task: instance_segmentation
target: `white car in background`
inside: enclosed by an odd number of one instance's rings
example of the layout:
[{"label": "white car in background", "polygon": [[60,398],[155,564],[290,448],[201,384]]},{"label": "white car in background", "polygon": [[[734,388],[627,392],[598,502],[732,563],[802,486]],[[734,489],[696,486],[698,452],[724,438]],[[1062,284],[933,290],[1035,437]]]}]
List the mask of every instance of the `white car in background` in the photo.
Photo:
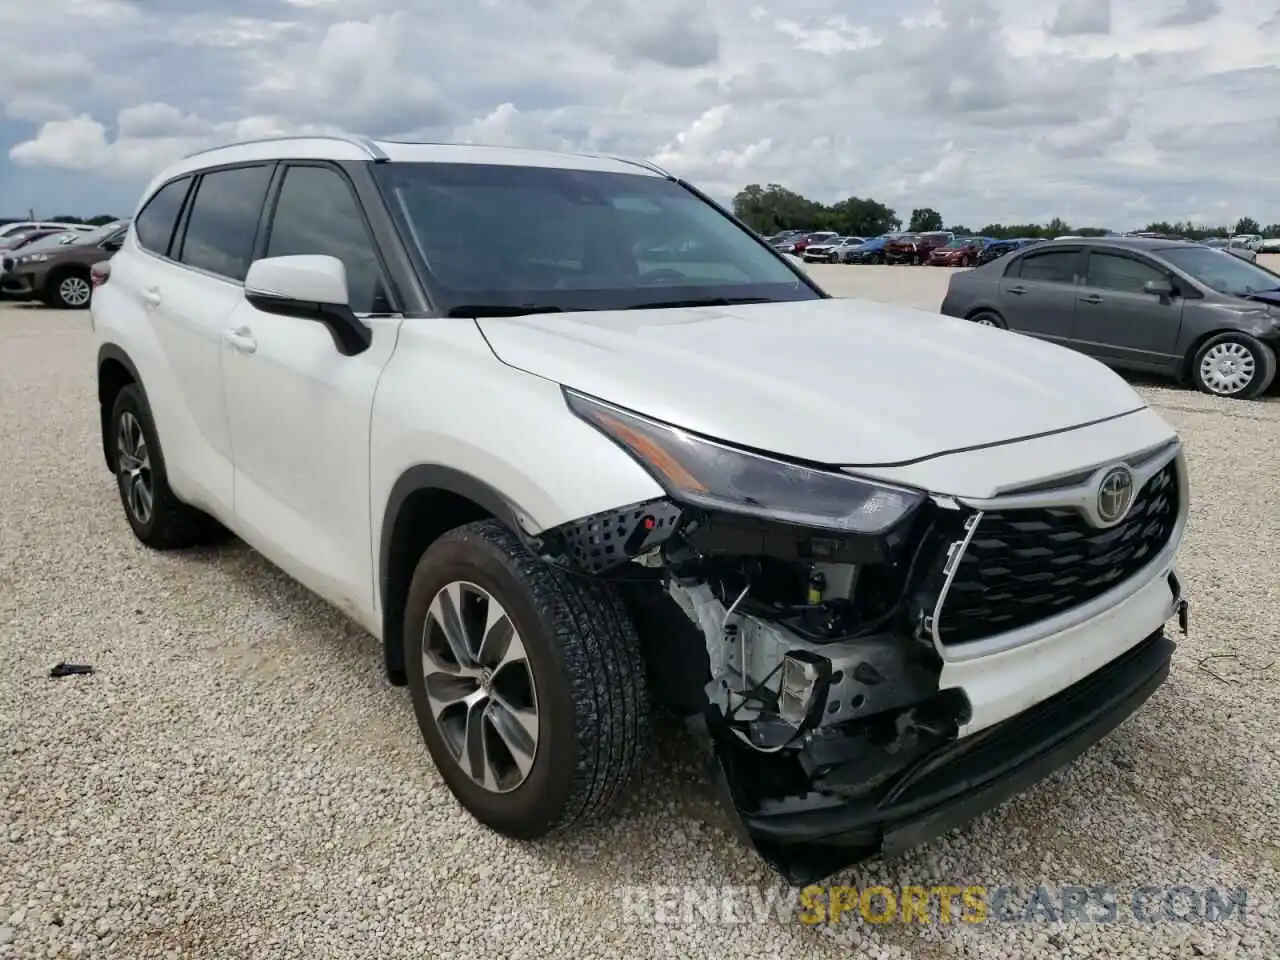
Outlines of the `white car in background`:
[{"label": "white car in background", "polygon": [[641,769],[657,696],[687,718],[708,749],[727,816],[790,883],[815,882],[857,859],[916,846],[1045,777],[1122,723],[1166,678],[1174,645],[1164,625],[1187,610],[1174,564],[1190,508],[1186,466],[1178,434],[1123,380],[1096,360],[1053,344],[928,312],[833,297],[701,191],[648,162],[488,147],[311,137],[241,143],[196,154],[164,170],[147,188],[125,241],[91,300],[102,452],[133,535],[154,550],[192,545],[227,528],[380,639],[388,681],[408,686],[422,736],[446,786],[477,820],[508,836],[531,841],[604,811]]}]

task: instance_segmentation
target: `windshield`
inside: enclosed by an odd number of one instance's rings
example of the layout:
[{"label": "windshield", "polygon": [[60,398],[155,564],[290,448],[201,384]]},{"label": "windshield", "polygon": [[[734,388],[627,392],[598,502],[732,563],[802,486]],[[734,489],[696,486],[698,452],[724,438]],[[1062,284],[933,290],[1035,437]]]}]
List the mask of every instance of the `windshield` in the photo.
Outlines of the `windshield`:
[{"label": "windshield", "polygon": [[20,253],[24,255],[34,252],[60,247],[79,240],[84,234],[71,231],[47,235],[20,248]]},{"label": "windshield", "polygon": [[400,163],[373,166],[394,212],[414,244],[436,299],[453,315],[584,310],[592,311],[712,303],[812,300],[823,298],[779,255],[680,184],[657,176],[510,165]]},{"label": "windshield", "polygon": [[1221,293],[1238,296],[1267,291],[1280,290],[1280,275],[1222,250],[1199,247],[1169,248],[1159,251],[1162,257],[1200,282]]},{"label": "windshield", "polygon": [[950,248],[961,248],[971,246],[978,242],[975,238],[957,238],[950,241],[946,246]]}]

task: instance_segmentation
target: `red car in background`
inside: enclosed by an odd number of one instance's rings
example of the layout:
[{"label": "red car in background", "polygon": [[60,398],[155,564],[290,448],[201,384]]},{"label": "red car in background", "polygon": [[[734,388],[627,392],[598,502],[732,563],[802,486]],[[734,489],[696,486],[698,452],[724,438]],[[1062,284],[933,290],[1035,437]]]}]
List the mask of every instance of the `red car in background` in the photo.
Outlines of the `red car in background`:
[{"label": "red car in background", "polygon": [[978,263],[985,245],[983,238],[970,237],[968,238],[955,238],[944,246],[935,248],[930,254],[927,263],[934,266],[945,266],[966,267],[973,266]]},{"label": "red car in background", "polygon": [[835,232],[823,231],[808,234],[796,240],[791,251],[795,255],[800,256],[810,244],[819,244],[835,238],[839,235]]},{"label": "red car in background", "polygon": [[925,264],[935,249],[945,246],[954,240],[954,233],[938,231],[903,235],[890,241],[885,247],[886,262],[890,263]]}]

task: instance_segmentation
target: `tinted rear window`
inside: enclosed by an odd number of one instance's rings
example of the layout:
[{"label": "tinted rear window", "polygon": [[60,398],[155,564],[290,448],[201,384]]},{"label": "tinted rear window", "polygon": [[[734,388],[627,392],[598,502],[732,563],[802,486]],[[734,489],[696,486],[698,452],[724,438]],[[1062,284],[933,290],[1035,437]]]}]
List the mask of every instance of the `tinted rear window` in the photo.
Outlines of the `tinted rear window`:
[{"label": "tinted rear window", "polygon": [[1079,254],[1077,250],[1046,251],[1027,254],[1014,264],[1011,274],[1022,279],[1041,282],[1074,283],[1079,261]]},{"label": "tinted rear window", "polygon": [[199,183],[182,244],[180,261],[234,281],[244,281],[251,258],[260,214],[273,168],[265,165],[215,171],[204,175]]},{"label": "tinted rear window", "polygon": [[168,254],[171,238],[185,198],[191,183],[191,178],[185,177],[168,183],[155,193],[136,218],[135,232],[139,245],[148,250],[164,255]]}]

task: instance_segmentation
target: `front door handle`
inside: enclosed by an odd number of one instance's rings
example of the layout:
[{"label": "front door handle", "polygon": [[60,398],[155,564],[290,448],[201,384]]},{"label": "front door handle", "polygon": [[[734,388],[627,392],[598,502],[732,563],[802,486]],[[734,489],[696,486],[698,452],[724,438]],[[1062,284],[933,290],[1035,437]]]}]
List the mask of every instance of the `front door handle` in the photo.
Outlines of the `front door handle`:
[{"label": "front door handle", "polygon": [[1017,295],[1021,295],[1026,293],[1026,288],[1022,286],[1009,287],[1007,292],[1011,294]]},{"label": "front door handle", "polygon": [[158,307],[161,301],[161,295],[158,287],[151,287],[144,290],[143,299],[145,304],[151,307]]},{"label": "front door handle", "polygon": [[257,343],[248,327],[241,327],[233,331],[229,331],[226,335],[228,342],[237,350],[243,353],[252,354],[257,350]]},{"label": "front door handle", "polygon": [[1103,298],[1097,295],[1088,295],[1079,298],[1079,302],[1094,305],[1103,303]]}]

